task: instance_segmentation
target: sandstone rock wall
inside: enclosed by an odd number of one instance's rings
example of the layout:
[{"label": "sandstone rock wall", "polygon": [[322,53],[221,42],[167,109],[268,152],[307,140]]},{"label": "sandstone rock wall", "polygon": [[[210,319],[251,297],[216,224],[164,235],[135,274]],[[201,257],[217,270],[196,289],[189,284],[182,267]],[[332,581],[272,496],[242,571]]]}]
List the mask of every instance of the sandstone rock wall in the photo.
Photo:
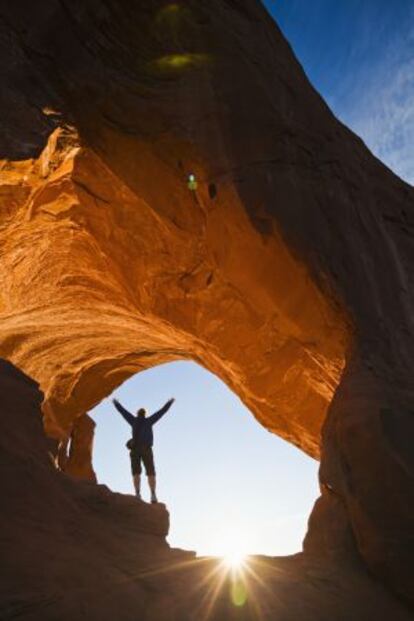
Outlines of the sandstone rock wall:
[{"label": "sandstone rock wall", "polygon": [[[46,394],[44,412],[47,431],[56,438],[67,438],[75,419],[127,377],[145,367],[189,356],[221,377],[239,395],[261,423],[316,457],[323,423],[321,479],[343,503],[359,550],[370,569],[404,597],[413,597],[413,470],[407,438],[411,437],[414,402],[411,374],[413,366],[414,191],[371,155],[360,140],[336,120],[310,84],[275,24],[256,0],[167,3],[159,1],[74,0],[71,4],[45,0],[39,9],[14,2],[1,8],[1,61],[5,77],[0,103],[1,145],[1,310],[0,352],[35,377]],[[186,186],[190,171],[199,180],[196,193]]]},{"label": "sandstone rock wall", "polygon": [[92,418],[85,414],[76,419],[70,437],[70,443],[67,462],[65,466],[65,472],[78,478],[96,482],[96,476],[92,466],[93,453],[94,431],[96,425]]}]

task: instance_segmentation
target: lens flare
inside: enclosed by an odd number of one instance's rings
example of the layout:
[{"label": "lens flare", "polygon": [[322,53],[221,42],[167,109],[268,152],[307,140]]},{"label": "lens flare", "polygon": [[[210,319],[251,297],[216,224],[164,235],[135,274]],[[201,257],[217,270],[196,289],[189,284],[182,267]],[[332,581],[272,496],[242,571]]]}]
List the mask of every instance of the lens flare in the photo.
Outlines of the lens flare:
[{"label": "lens flare", "polygon": [[232,580],[230,591],[230,598],[232,602],[235,607],[242,607],[246,604],[247,600],[247,589],[245,584],[243,580],[238,578]]},{"label": "lens flare", "polygon": [[223,557],[223,563],[227,573],[229,588],[229,594],[230,600],[235,607],[243,607],[246,603],[248,598],[246,576],[246,571],[248,570],[247,555],[240,550],[234,549]]},{"label": "lens flare", "polygon": [[160,72],[167,73],[180,73],[186,70],[198,68],[209,63],[209,57],[207,54],[195,53],[176,53],[163,56],[153,61],[149,64],[149,67]]}]

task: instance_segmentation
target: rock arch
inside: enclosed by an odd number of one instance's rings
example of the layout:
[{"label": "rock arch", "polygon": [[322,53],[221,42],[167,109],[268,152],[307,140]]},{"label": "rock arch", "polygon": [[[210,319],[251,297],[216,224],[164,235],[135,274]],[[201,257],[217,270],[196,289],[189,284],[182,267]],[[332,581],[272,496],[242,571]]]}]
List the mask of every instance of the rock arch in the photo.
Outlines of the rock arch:
[{"label": "rock arch", "polygon": [[[160,0],[139,3],[91,0],[67,4],[48,0],[35,12],[2,7],[2,59],[6,77],[2,100],[1,223],[0,353],[36,379],[45,393],[44,415],[47,432],[58,439],[68,435],[74,420],[128,376],[148,366],[183,357],[193,358],[223,379],[244,401],[261,423],[316,457],[323,423],[321,478],[328,506],[340,504],[356,538],[358,549],[370,569],[403,596],[412,597],[412,508],[414,504],[413,464],[405,443],[412,429],[413,295],[413,191],[370,154],[361,141],[336,120],[306,78],[284,38],[258,1],[175,3],[174,19]],[[197,178],[197,190],[188,188],[187,177],[191,172]]]}]

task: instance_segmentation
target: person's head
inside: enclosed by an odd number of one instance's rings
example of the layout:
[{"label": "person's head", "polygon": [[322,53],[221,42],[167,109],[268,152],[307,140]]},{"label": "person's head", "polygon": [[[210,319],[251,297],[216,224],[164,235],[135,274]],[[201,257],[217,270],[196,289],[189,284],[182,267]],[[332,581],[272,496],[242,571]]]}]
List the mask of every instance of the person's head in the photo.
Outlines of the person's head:
[{"label": "person's head", "polygon": [[147,410],[144,408],[139,408],[137,411],[136,416],[139,417],[146,417],[147,413]]}]

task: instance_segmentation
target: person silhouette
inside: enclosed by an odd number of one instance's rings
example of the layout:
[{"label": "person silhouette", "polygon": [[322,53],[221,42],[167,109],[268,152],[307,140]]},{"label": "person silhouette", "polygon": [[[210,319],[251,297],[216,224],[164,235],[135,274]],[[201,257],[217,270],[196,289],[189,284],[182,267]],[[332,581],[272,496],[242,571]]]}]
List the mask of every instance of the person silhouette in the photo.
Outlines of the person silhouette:
[{"label": "person silhouette", "polygon": [[128,441],[126,445],[130,452],[131,469],[136,497],[141,500],[141,483],[142,463],[145,469],[151,494],[151,503],[157,503],[156,486],[156,474],[154,462],[153,449],[154,438],[153,427],[166,413],[174,402],[175,398],[170,398],[162,408],[148,417],[146,408],[139,408],[135,416],[123,407],[117,399],[112,400],[114,406],[132,428],[132,438]]}]

